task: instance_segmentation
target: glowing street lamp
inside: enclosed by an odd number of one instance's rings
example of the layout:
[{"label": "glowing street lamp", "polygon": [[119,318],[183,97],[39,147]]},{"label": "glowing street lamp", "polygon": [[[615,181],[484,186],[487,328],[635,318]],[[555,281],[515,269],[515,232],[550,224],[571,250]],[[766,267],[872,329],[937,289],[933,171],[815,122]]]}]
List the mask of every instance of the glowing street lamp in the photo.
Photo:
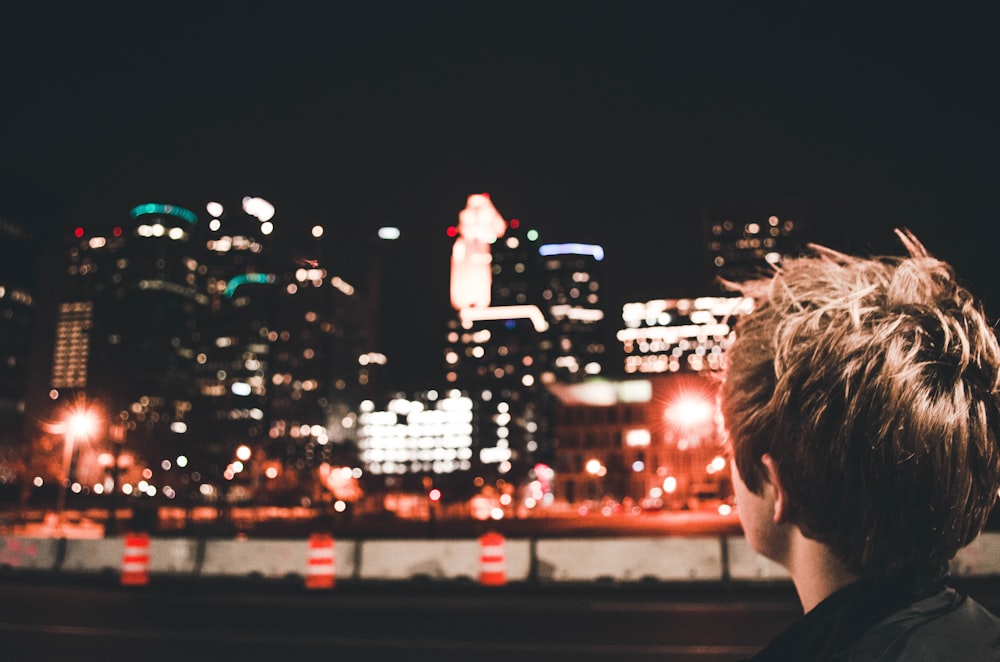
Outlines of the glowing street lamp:
[{"label": "glowing street lamp", "polygon": [[70,482],[71,465],[74,448],[77,442],[86,442],[97,435],[100,425],[100,418],[96,410],[87,406],[85,402],[81,401],[70,410],[62,421],[50,427],[50,431],[64,436],[63,460],[63,474],[58,494],[56,510],[61,527],[63,523],[67,489]]},{"label": "glowing street lamp", "polygon": [[687,394],[680,397],[669,406],[665,413],[667,418],[676,426],[682,428],[691,428],[708,423],[713,418],[714,410],[712,403],[705,398]]}]

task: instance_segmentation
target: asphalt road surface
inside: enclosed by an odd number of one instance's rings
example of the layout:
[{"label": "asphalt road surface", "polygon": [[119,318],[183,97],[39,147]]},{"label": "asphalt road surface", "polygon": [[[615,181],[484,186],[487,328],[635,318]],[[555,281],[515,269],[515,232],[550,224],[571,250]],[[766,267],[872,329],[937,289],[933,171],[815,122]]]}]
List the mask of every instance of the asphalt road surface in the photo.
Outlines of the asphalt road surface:
[{"label": "asphalt road surface", "polygon": [[[0,574],[0,658],[6,661],[93,660],[191,661],[206,660],[338,660],[418,662],[540,662],[717,661],[736,660],[753,653],[800,614],[790,585],[657,584],[513,585],[494,587],[445,582],[339,583],[331,590],[310,590],[297,583],[256,580],[180,580],[157,577],[147,586],[123,587],[113,577]],[[1000,580],[990,579],[962,586],[995,612],[1000,606]]]}]

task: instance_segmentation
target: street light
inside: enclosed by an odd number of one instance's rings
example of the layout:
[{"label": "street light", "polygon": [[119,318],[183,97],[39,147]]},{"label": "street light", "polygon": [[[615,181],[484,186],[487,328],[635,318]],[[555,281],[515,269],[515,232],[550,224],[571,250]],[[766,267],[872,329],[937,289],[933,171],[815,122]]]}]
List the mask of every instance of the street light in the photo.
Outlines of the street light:
[{"label": "street light", "polygon": [[70,480],[72,457],[76,443],[87,441],[97,434],[100,424],[100,418],[96,410],[87,406],[85,402],[80,401],[70,409],[64,419],[53,427],[52,431],[63,434],[64,438],[63,459],[63,474],[58,493],[56,508],[60,529],[63,525],[67,491]]}]

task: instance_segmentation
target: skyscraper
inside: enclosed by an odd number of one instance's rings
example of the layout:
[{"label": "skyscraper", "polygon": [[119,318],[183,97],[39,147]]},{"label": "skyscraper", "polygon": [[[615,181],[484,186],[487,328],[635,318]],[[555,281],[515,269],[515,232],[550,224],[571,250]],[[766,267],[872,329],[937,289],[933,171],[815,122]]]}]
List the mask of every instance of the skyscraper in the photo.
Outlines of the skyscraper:
[{"label": "skyscraper", "polygon": [[[359,394],[360,303],[352,287],[322,264],[315,246],[280,251],[282,255],[313,251],[317,258],[283,258],[273,249],[274,209],[266,200],[248,197],[228,210],[220,202],[207,204],[207,222],[188,209],[169,204],[149,203],[131,209],[129,224],[100,230],[77,227],[68,247],[67,280],[60,299],[50,381],[50,402],[39,417],[54,421],[62,404],[82,395],[102,409],[106,424],[92,451],[109,451],[113,435],[122,443],[114,451],[124,459],[121,489],[136,496],[178,499],[178,503],[225,503],[243,500],[282,484],[294,486],[325,461],[350,461],[345,442],[351,441]],[[81,457],[74,479],[82,493],[110,487],[100,474],[108,464]],[[56,448],[59,440],[42,438],[41,447]],[[111,434],[118,422],[123,422],[124,434]]]},{"label": "skyscraper", "polygon": [[[738,205],[723,205],[706,208],[703,212],[702,223],[711,275],[725,279],[737,280],[779,264],[784,257],[795,254],[801,249],[803,230],[808,224],[808,204],[802,199],[779,199],[763,202],[755,202]],[[716,285],[715,292],[720,292]]]},{"label": "skyscraper", "polygon": [[26,429],[25,409],[29,382],[28,365],[33,348],[38,292],[39,252],[36,240],[23,224],[0,217],[0,489],[13,483],[24,470],[21,459],[29,435]]},{"label": "skyscraper", "polygon": [[[495,236],[488,254],[481,250],[482,262],[490,265],[489,281],[482,279],[478,297],[468,305],[460,305],[466,299],[451,297],[456,313],[448,324],[445,354],[446,381],[470,394],[477,405],[477,448],[486,480],[503,480],[523,484],[538,464],[551,461],[550,416],[551,395],[544,384],[579,381],[601,373],[604,348],[601,332],[600,283],[599,265],[604,251],[598,246],[582,244],[539,244],[539,232],[516,218],[504,223],[488,224]],[[468,288],[462,273],[452,269],[452,293]],[[472,196],[465,212],[487,203]]]}]

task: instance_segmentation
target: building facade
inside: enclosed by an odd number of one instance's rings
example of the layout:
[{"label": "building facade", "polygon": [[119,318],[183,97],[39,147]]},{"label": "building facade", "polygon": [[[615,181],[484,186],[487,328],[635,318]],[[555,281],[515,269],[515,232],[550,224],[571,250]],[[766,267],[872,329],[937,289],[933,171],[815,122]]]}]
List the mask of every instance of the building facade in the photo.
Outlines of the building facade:
[{"label": "building facade", "polygon": [[12,487],[24,472],[23,454],[29,438],[25,413],[29,384],[29,366],[34,344],[39,282],[40,250],[35,238],[24,224],[0,216],[0,491],[7,492],[7,485]]},{"label": "building facade", "polygon": [[[351,286],[322,263],[321,249],[303,239],[301,249],[275,250],[275,211],[265,200],[248,197],[228,210],[219,203],[209,203],[201,220],[193,211],[175,205],[151,203],[131,209],[129,223],[100,230],[76,229],[67,249],[69,259],[59,303],[50,378],[50,401],[38,417],[58,423],[66,407],[84,399],[104,416],[102,431],[90,444],[78,444],[71,472],[72,492],[98,494],[117,487],[107,476],[121,474],[117,491],[184,504],[225,504],[282,497],[298,505],[325,496],[316,490],[322,465],[350,462],[359,400],[360,299]],[[36,486],[62,480],[57,459],[36,465]],[[51,455],[64,445],[56,425],[39,438],[39,447]],[[276,258],[280,255],[312,254],[315,258]]]},{"label": "building facade", "polygon": [[732,488],[728,480],[728,465],[724,458],[724,438],[715,400],[716,381],[704,374],[667,373],[622,381],[599,381],[550,387],[556,397],[553,415],[553,432],[556,448],[554,475],[556,500],[572,504],[599,504],[605,499],[632,508],[681,510],[728,505]]}]

